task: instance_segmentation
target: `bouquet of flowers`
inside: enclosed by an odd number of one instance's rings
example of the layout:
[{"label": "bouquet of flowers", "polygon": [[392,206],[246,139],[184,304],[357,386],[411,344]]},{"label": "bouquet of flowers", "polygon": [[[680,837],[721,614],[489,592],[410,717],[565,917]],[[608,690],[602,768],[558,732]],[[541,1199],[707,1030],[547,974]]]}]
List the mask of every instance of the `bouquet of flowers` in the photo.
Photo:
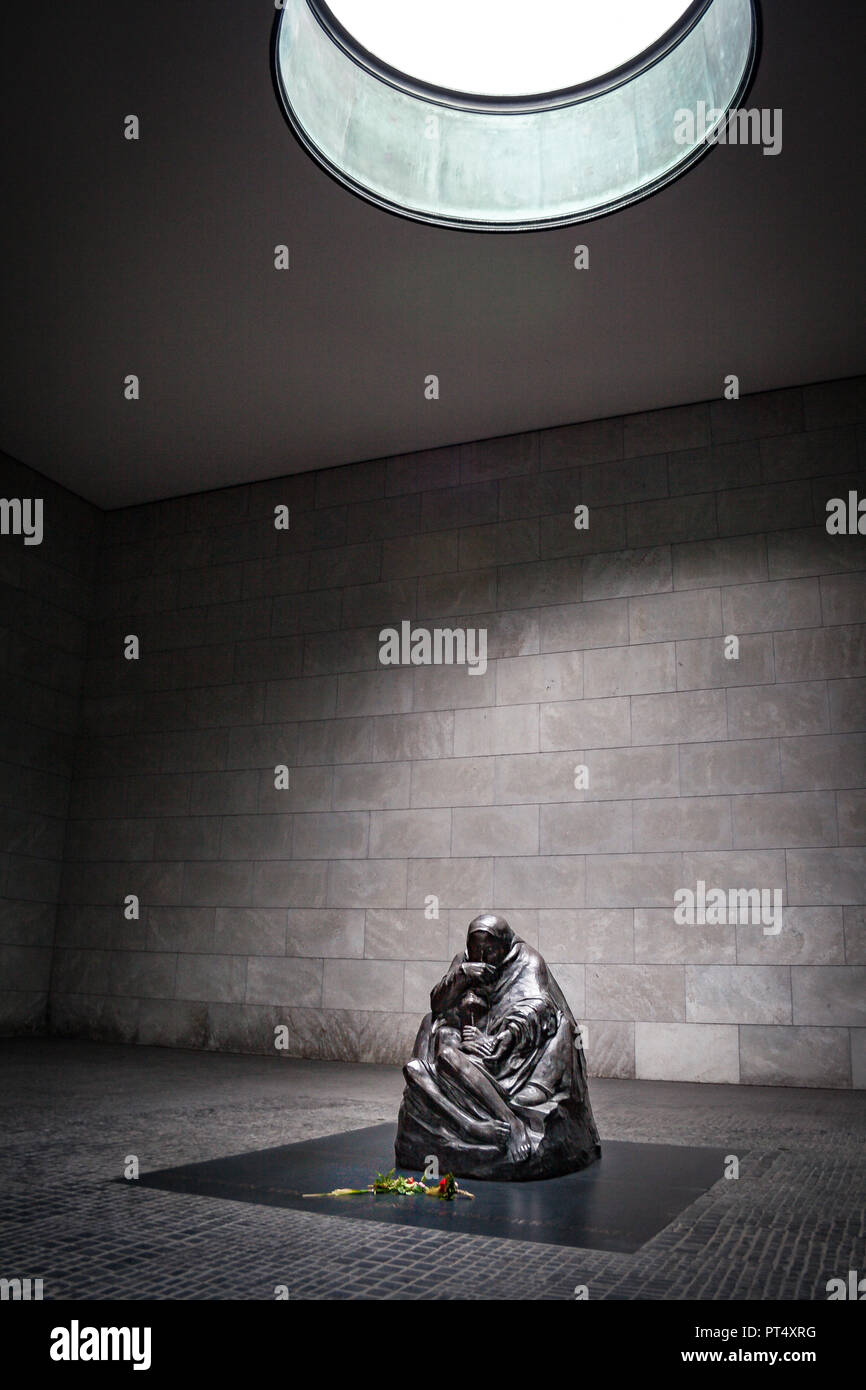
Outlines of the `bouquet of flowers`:
[{"label": "bouquet of flowers", "polygon": [[459,1188],[453,1174],[447,1174],[436,1184],[428,1187],[422,1180],[409,1177],[396,1176],[393,1167],[387,1174],[377,1173],[374,1179],[367,1187],[359,1189],[343,1188],[323,1193],[302,1194],[308,1198],[374,1194],[387,1193],[402,1195],[422,1195],[447,1200],[454,1200],[457,1196],[474,1199],[474,1194]]}]

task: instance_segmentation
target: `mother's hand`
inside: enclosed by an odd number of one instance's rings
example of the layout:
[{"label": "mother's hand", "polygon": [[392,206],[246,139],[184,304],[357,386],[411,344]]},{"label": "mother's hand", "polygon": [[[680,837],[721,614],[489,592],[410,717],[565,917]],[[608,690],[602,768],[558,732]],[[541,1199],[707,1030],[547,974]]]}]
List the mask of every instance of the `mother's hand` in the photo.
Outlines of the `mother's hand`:
[{"label": "mother's hand", "polygon": [[495,974],[495,970],[494,966],[486,962],[482,962],[465,961],[461,963],[460,970],[463,975],[469,980],[475,982],[483,982],[488,980]]}]

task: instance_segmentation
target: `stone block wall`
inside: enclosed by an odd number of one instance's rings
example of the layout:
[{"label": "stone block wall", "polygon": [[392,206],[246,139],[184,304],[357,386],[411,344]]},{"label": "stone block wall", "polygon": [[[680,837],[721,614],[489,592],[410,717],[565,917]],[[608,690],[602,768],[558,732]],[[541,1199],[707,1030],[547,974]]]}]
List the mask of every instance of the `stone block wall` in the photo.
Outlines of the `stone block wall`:
[{"label": "stone block wall", "polygon": [[[547,957],[586,1030],[590,1071],[611,1076],[848,1087],[866,1077],[866,626],[866,536],[827,534],[826,499],[865,491],[866,396],[861,378],[610,419],[274,480],[107,514],[70,816],[51,996],[51,1027],[62,1033],[184,1046],[269,1051],[282,1024],[292,1055],[394,1062],[405,1059],[429,994],[478,910],[497,909]],[[400,623],[487,631],[487,671],[444,665],[382,666],[379,632]],[[781,891],[784,923],[776,935],[753,923],[678,924],[675,895],[702,882],[709,888]],[[123,659],[128,634],[140,638],[140,660]],[[124,898],[139,896],[139,919],[124,919]],[[278,506],[290,507],[289,530],[274,527]],[[577,506],[589,507],[589,529],[575,528]],[[289,769],[289,788],[275,787],[276,766]]]},{"label": "stone block wall", "polygon": [[[0,454],[0,738],[0,1034],[42,1032],[45,1026],[66,826],[101,520],[100,511],[7,457]],[[36,502],[42,503],[41,528],[36,528]],[[19,512],[17,504],[27,503],[27,512]]]}]

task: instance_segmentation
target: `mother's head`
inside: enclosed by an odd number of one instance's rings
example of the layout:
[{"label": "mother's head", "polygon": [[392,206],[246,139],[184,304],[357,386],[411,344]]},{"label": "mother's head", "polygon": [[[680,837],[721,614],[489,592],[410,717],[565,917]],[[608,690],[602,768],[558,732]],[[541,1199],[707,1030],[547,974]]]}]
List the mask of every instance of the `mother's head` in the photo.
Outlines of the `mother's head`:
[{"label": "mother's head", "polygon": [[498,967],[506,957],[515,939],[514,933],[505,918],[496,914],[484,913],[473,919],[469,925],[467,935],[467,956],[470,961],[483,961]]}]

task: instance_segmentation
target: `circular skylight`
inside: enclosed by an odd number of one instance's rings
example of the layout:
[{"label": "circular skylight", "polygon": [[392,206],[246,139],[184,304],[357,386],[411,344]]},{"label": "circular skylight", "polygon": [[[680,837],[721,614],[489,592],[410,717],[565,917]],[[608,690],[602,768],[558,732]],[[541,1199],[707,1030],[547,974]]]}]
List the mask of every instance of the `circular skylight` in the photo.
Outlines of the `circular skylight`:
[{"label": "circular skylight", "polygon": [[749,85],[756,50],[755,0],[550,0],[354,0],[281,0],[275,48],[276,76],[284,110],[300,142],[329,173],[359,195],[391,211],[436,224],[476,230],[524,230],[579,222],[611,211],[661,188],[698,159]]},{"label": "circular skylight", "polygon": [[414,0],[330,0],[329,10],[357,43],[393,68],[431,85],[466,93],[505,95],[545,93],[579,85],[615,70],[650,48],[690,10],[692,0],[551,0],[455,0],[439,0],[429,4]]}]

